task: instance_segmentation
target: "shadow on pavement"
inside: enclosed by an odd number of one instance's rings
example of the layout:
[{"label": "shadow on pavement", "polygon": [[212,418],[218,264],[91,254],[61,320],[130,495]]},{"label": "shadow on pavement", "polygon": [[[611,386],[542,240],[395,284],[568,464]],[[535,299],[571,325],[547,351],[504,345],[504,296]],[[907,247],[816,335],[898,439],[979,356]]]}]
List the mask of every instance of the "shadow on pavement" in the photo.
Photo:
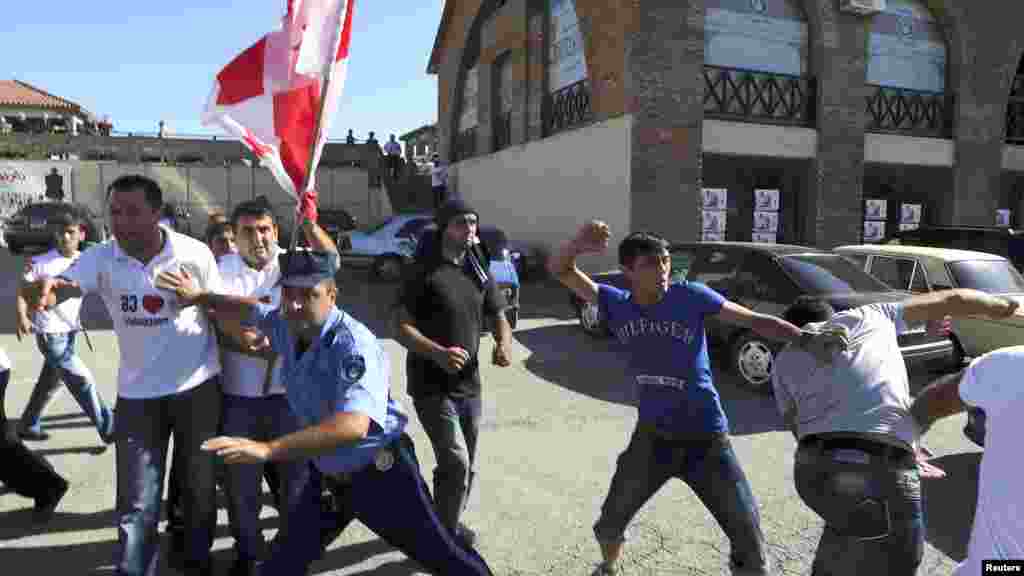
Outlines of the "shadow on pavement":
[{"label": "shadow on pavement", "polygon": [[[354,544],[327,551],[322,559],[312,564],[310,574],[326,574],[364,561],[374,556],[398,551],[385,541],[379,538],[374,540]],[[419,564],[403,556],[402,560],[391,562],[359,574],[372,574],[376,576],[408,576],[419,573],[422,569]]]},{"label": "shadow on pavement", "polygon": [[107,446],[101,444],[94,446],[88,446],[65,448],[55,448],[33,449],[33,452],[41,456],[49,457],[72,454],[82,454],[97,455],[102,454],[109,450],[113,450],[113,445]]},{"label": "shadow on pavement", "polygon": [[[613,340],[596,338],[584,334],[575,323],[518,331],[515,335],[520,344],[531,351],[531,356],[525,361],[525,367],[540,378],[572,391],[603,401],[626,405],[635,405],[635,387],[629,380],[625,355],[617,351],[617,345]],[[784,425],[771,396],[760,396],[739,387],[735,382],[735,377],[724,373],[716,367],[713,377],[729,419],[732,435],[746,435],[783,430]]]},{"label": "shadow on pavement", "polygon": [[84,419],[87,421],[87,417],[84,412],[79,412],[75,413],[71,413],[52,415],[45,415],[41,417],[41,422],[53,422],[69,420]]},{"label": "shadow on pavement", "polygon": [[520,330],[514,336],[520,344],[532,353],[525,363],[526,369],[541,378],[566,389],[595,399],[623,405],[635,405],[635,391],[627,376],[625,359],[614,350],[615,343],[609,339],[597,339],[584,334],[575,323]]},{"label": "shadow on pavement", "polygon": [[929,461],[947,472],[947,477],[940,479],[922,479],[922,486],[925,513],[926,535],[928,542],[954,560],[960,562],[966,558],[969,536],[973,523],[978,493],[979,466],[982,452],[967,452],[948,455],[933,459]]}]

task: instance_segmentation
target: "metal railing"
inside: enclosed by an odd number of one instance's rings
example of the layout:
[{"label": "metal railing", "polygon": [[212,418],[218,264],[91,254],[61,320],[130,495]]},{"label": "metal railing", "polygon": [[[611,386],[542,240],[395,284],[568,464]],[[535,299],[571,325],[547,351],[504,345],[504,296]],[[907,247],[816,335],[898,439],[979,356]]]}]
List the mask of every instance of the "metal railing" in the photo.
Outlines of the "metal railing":
[{"label": "metal railing", "polygon": [[1024,145],[1024,74],[1015,76],[1012,85],[1007,108],[1006,127],[1006,143],[1017,145]]},{"label": "metal railing", "polygon": [[543,103],[543,119],[544,135],[547,136],[588,123],[593,119],[593,115],[590,83],[587,78],[554,92],[545,95]]},{"label": "metal railing", "polygon": [[492,122],[493,140],[493,150],[496,152],[508,147],[511,143],[511,111],[496,114]]},{"label": "metal railing", "polygon": [[458,133],[455,144],[455,161],[471,158],[476,155],[477,130],[475,126],[474,127],[466,129]]},{"label": "metal railing", "polygon": [[705,87],[703,106],[705,117],[763,123],[810,126],[814,125],[815,84],[814,77],[796,76],[766,72],[705,65],[703,72]]},{"label": "metal railing", "polygon": [[871,132],[889,132],[917,136],[947,138],[952,136],[953,94],[938,92],[930,92],[899,88],[871,85],[871,94],[866,98],[866,102],[869,119],[866,131]]}]

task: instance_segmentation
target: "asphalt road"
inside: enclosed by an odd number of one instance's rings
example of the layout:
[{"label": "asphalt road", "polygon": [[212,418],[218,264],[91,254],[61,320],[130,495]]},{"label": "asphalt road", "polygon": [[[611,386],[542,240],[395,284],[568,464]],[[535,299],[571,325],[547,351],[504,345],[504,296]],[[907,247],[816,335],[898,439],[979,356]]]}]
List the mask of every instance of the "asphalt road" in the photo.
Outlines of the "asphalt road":
[{"label": "asphalt road", "polygon": [[[480,535],[479,550],[498,575],[590,575],[600,556],[590,533],[620,451],[624,448],[636,419],[631,387],[623,384],[624,365],[608,343],[591,339],[577,329],[560,288],[542,284],[524,289],[522,322],[516,332],[515,363],[508,369],[483,365],[485,419],[480,443],[478,484],[465,519]],[[68,393],[63,392],[45,416],[45,426],[54,436],[47,442],[33,443],[73,484],[52,522],[43,526],[30,525],[30,501],[11,494],[0,495],[0,558],[3,574],[110,574],[116,547],[114,449],[102,450],[97,434]],[[779,574],[807,574],[822,524],[800,501],[792,484],[793,437],[782,429],[772,401],[738,390],[728,376],[716,376],[733,429],[733,443],[760,505],[766,539]],[[727,574],[728,543],[710,515],[682,482],[670,481],[637,516],[625,555],[624,575]],[[928,544],[920,574],[948,574],[964,555],[976,497],[979,451],[961,435],[963,415],[938,423],[925,439],[950,477],[925,483]],[[369,281],[363,271],[342,271],[341,304],[382,338],[392,360],[392,391],[411,412],[410,428],[428,484],[435,459],[405,393],[404,350],[391,339],[386,310],[395,288]],[[313,574],[398,576],[418,573],[415,565],[356,522],[334,543],[323,560],[314,565]],[[32,342],[18,342],[14,335],[13,294],[21,260],[0,249],[0,297],[10,312],[0,317],[0,344],[11,356],[15,366],[6,400],[8,412],[18,416],[26,403],[42,361]],[[103,396],[113,402],[116,390],[117,344],[102,306],[93,301],[85,308],[94,351],[79,339],[79,351],[96,376]],[[232,541],[222,505],[215,547],[217,560],[225,572],[232,559]],[[264,506],[263,520],[269,538],[278,525],[272,508]],[[485,338],[480,357],[488,359],[492,340]],[[914,379],[919,386],[929,375],[918,373]]]}]

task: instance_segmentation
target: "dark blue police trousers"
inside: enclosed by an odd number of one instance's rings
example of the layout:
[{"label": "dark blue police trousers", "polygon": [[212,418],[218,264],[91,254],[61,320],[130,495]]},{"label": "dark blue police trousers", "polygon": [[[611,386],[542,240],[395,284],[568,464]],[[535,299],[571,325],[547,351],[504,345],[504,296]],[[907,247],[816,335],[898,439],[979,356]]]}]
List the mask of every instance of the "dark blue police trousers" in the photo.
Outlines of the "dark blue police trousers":
[{"label": "dark blue police trousers", "polygon": [[[494,576],[487,564],[475,550],[461,546],[444,527],[436,514],[426,485],[421,475],[412,440],[404,434],[390,445],[395,463],[382,472],[374,463],[351,475],[350,479],[340,483],[326,477],[312,464],[310,477],[289,516],[285,537],[277,541],[270,559],[262,565],[260,573],[266,576],[305,576],[311,564],[322,556],[322,534],[336,534],[355,518],[380,537],[433,574],[449,576]],[[331,490],[336,500],[335,510],[324,511],[321,495],[326,486]]]}]

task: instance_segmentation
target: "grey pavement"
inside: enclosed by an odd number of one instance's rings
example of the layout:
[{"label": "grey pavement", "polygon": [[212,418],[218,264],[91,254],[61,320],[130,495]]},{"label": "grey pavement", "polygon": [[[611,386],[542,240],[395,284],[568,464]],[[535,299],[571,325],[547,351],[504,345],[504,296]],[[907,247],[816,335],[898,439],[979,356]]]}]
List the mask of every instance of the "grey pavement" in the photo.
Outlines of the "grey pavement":
[{"label": "grey pavement", "polygon": [[[479,550],[498,575],[589,575],[600,557],[590,531],[606,492],[618,453],[625,447],[636,418],[631,388],[623,383],[624,366],[609,344],[583,335],[571,319],[565,293],[555,286],[540,284],[525,287],[523,320],[516,332],[515,363],[507,368],[483,365],[485,415],[480,447],[478,484],[464,520],[480,533]],[[117,538],[113,508],[115,491],[114,447],[101,452],[99,438],[69,394],[63,392],[47,413],[43,425],[53,436],[48,442],[32,443],[73,483],[50,524],[31,526],[31,502],[12,494],[0,495],[0,558],[3,574],[110,574]],[[793,437],[783,430],[770,398],[753,397],[720,374],[716,377],[733,427],[735,447],[760,505],[764,531],[779,574],[808,574],[822,522],[800,502],[792,483]],[[728,542],[709,514],[683,483],[671,480],[637,515],[626,550],[623,575],[711,575],[727,573]],[[925,439],[950,477],[925,483],[928,544],[920,574],[948,574],[964,555],[976,497],[979,451],[962,436],[963,415],[938,423]],[[385,318],[395,287],[369,281],[363,271],[343,270],[340,303],[382,337],[392,360],[392,392],[410,412],[410,428],[428,484],[435,459],[405,393],[405,351],[392,338]],[[312,574],[401,576],[419,573],[413,563],[355,522],[314,566]],[[0,319],[0,345],[11,355],[15,368],[5,403],[9,412],[17,417],[27,400],[42,361],[33,343],[16,341],[12,313]],[[116,393],[117,345],[101,306],[91,303],[88,312],[94,351],[81,342],[78,349],[97,377],[103,397],[112,403]],[[20,260],[0,249],[0,297],[13,306],[13,287]],[[215,551],[224,574],[233,559],[226,510],[221,506]],[[274,509],[264,506],[262,518],[268,539],[277,529]],[[489,358],[492,340],[485,338],[480,357]],[[928,374],[916,374],[917,385],[927,380]],[[165,565],[162,574],[176,573]]]}]

